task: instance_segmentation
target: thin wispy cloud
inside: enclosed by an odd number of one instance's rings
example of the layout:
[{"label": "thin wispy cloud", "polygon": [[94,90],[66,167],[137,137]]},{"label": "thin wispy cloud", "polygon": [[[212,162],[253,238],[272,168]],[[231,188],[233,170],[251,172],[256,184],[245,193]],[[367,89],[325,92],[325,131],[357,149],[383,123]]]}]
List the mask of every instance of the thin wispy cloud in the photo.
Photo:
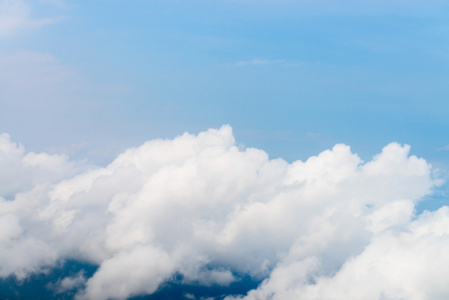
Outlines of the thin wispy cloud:
[{"label": "thin wispy cloud", "polygon": [[307,137],[314,138],[320,137],[321,135],[320,133],[312,132],[308,132],[306,133]]},{"label": "thin wispy cloud", "polygon": [[289,61],[281,59],[270,60],[260,59],[252,59],[254,60],[243,61],[239,61],[235,63],[236,66],[241,67],[249,66],[260,67],[272,66],[293,67],[303,67],[305,64],[301,62]]},{"label": "thin wispy cloud", "polygon": [[24,1],[20,0],[0,0],[0,38],[16,35],[25,30],[36,28],[55,23],[60,19],[56,18],[39,18],[37,19],[32,17],[31,10],[29,6]]},{"label": "thin wispy cloud", "polygon": [[240,61],[235,64],[238,66],[261,66],[277,64],[281,64],[285,63],[285,60],[270,60],[256,59],[252,59],[254,60],[246,61]]}]

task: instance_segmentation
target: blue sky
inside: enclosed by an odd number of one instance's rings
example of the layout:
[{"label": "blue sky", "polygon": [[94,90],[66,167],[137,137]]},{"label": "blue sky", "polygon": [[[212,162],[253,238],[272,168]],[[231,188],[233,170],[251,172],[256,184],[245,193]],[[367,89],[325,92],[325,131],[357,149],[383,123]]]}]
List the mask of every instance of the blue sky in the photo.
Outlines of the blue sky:
[{"label": "blue sky", "polygon": [[[12,293],[11,279],[35,278],[45,293],[85,299],[123,299],[151,294],[166,284],[179,291],[186,285],[194,291],[209,287],[226,290],[241,285],[253,290],[231,299],[264,299],[273,294],[280,299],[418,299],[447,299],[449,291],[445,278],[449,278],[449,244],[447,195],[449,185],[440,181],[449,175],[449,6],[445,1],[265,0],[151,1],[0,0],[0,279],[0,293]],[[202,299],[189,291],[182,295],[187,299]],[[76,266],[64,269],[64,261]],[[45,278],[46,270],[57,270]],[[27,261],[16,255],[26,253]]]},{"label": "blue sky", "polygon": [[[14,71],[30,73],[34,61],[44,72],[61,72],[39,87],[31,86],[35,80],[27,77],[24,88],[30,90],[29,94],[23,92],[20,87],[2,93],[2,102],[4,107],[0,129],[32,149],[38,150],[85,145],[84,154],[71,149],[75,155],[86,155],[96,162],[109,162],[117,152],[132,144],[137,145],[150,138],[175,136],[185,131],[198,132],[207,128],[231,124],[239,143],[264,149],[273,157],[282,157],[288,160],[303,159],[341,142],[348,144],[366,160],[390,141],[411,144],[414,153],[439,163],[446,161],[447,153],[442,150],[447,145],[449,105],[447,101],[448,38],[447,5],[439,2],[401,1],[345,1],[333,5],[331,1],[163,1],[109,1],[80,1],[74,2],[36,1],[27,3],[29,11],[28,19],[36,21],[48,19],[48,23],[30,28],[20,28],[3,37],[0,48],[3,56],[24,53],[23,63],[13,65]],[[37,63],[25,53],[50,56],[54,61]]]}]

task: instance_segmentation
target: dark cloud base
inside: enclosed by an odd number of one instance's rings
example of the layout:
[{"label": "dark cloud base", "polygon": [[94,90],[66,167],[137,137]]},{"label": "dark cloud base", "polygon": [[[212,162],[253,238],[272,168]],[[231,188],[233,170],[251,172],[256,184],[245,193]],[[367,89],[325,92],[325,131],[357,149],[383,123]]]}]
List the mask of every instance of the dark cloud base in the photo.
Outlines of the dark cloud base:
[{"label": "dark cloud base", "polygon": [[[96,271],[99,267],[73,260],[69,260],[60,266],[50,270],[44,274],[35,274],[22,281],[18,281],[14,275],[4,279],[0,279],[0,299],[43,300],[50,299],[67,300],[74,299],[75,295],[79,289],[57,294],[51,288],[52,284],[63,278],[74,276],[83,270],[85,278],[90,278]],[[213,297],[218,300],[230,295],[245,295],[249,290],[257,288],[262,281],[256,280],[247,275],[237,274],[233,275],[240,280],[230,284],[229,286],[201,286],[193,284],[182,284],[183,276],[177,275],[171,280],[161,285],[159,289],[154,293],[150,295],[144,295],[130,298],[130,300],[142,300],[187,299],[186,294],[194,295],[197,299]]]}]

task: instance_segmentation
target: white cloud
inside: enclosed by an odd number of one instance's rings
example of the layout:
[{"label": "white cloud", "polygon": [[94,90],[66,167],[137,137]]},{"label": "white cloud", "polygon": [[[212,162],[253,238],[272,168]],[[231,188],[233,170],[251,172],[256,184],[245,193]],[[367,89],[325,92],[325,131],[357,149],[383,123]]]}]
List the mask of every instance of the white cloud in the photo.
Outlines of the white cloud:
[{"label": "white cloud", "polygon": [[85,285],[86,279],[84,275],[84,271],[83,270],[79,272],[74,276],[68,277],[67,277],[60,279],[54,283],[49,283],[46,287],[54,291],[55,294],[59,294],[79,288]]},{"label": "white cloud", "polygon": [[0,197],[11,199],[19,192],[23,192],[28,191],[41,185],[46,185],[74,175],[87,167],[80,163],[70,162],[66,156],[56,154],[52,155],[45,153],[37,153],[30,152],[26,153],[23,146],[12,142],[8,134],[0,134]]},{"label": "white cloud", "polygon": [[[256,290],[251,291],[245,299],[374,299],[407,299],[411,300],[426,299],[447,299],[449,292],[449,288],[447,284],[449,261],[447,254],[449,250],[449,234],[448,229],[449,211],[446,206],[433,213],[426,213],[415,221],[409,223],[403,231],[387,231],[373,237],[362,253],[354,257],[349,257],[343,266],[336,274],[329,276],[316,274],[317,266],[315,261],[311,263],[308,259],[279,264],[268,279]],[[309,281],[313,277],[313,284]]]},{"label": "white cloud", "polygon": [[[345,145],[338,145],[304,161],[297,161],[291,164],[281,159],[270,160],[265,152],[252,148],[242,150],[237,147],[230,126],[223,126],[220,130],[211,129],[195,136],[186,133],[172,140],[152,140],[139,147],[128,149],[105,168],[85,169],[58,156],[26,153],[23,147],[11,142],[8,136],[4,135],[0,150],[4,173],[18,170],[10,182],[19,182],[13,189],[6,183],[3,193],[9,194],[9,201],[0,200],[0,224],[12,224],[6,228],[0,227],[0,258],[0,277],[15,274],[21,278],[50,266],[60,259],[75,259],[98,264],[99,268],[76,296],[80,299],[124,299],[136,295],[154,292],[160,284],[178,274],[182,274],[184,282],[202,285],[226,285],[238,279],[232,272],[249,274],[257,278],[267,278],[261,286],[248,294],[247,299],[368,299],[376,297],[418,299],[424,294],[433,299],[449,295],[438,275],[447,278],[447,268],[431,276],[432,282],[423,277],[426,272],[434,272],[438,264],[446,266],[446,255],[449,215],[446,208],[414,218],[414,205],[439,182],[431,177],[431,167],[425,160],[409,155],[410,147],[392,143],[370,161],[365,163]],[[15,253],[27,256],[27,261],[19,263]],[[31,243],[37,246],[38,251],[29,251]],[[404,284],[410,280],[416,283],[412,288]]]},{"label": "white cloud", "polygon": [[95,299],[99,300],[106,299],[125,299],[136,295],[153,293],[164,280],[170,277],[175,269],[175,263],[165,251],[151,246],[137,246],[129,252],[120,252],[109,259],[103,261],[99,269],[87,283],[87,288],[83,294],[78,295],[77,299]]}]

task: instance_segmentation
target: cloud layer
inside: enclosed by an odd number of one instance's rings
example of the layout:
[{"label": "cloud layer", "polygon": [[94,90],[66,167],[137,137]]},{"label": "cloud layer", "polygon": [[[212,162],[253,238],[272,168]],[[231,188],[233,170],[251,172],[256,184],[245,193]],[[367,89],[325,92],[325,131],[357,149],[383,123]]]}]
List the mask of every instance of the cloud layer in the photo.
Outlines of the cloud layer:
[{"label": "cloud layer", "polygon": [[99,270],[91,277],[86,279],[82,273],[52,284],[56,293],[78,287],[77,299],[123,299],[156,291],[160,284],[178,275],[188,284],[227,286],[245,273],[265,281],[246,295],[229,296],[229,299],[403,299],[446,299],[449,293],[445,280],[449,275],[449,211],[447,206],[415,217],[414,206],[440,182],[431,176],[431,166],[423,159],[409,155],[409,147],[391,143],[370,161],[365,163],[345,145],[339,144],[305,161],[297,161],[291,164],[281,159],[270,159],[264,151],[252,148],[240,149],[236,146],[231,127],[225,126],[193,135],[186,133],[172,140],[152,140],[139,147],[126,150],[106,167],[89,167],[58,155],[28,153],[5,134],[0,137],[0,277],[15,275],[20,281],[33,273],[44,272],[66,258],[97,264]]}]

